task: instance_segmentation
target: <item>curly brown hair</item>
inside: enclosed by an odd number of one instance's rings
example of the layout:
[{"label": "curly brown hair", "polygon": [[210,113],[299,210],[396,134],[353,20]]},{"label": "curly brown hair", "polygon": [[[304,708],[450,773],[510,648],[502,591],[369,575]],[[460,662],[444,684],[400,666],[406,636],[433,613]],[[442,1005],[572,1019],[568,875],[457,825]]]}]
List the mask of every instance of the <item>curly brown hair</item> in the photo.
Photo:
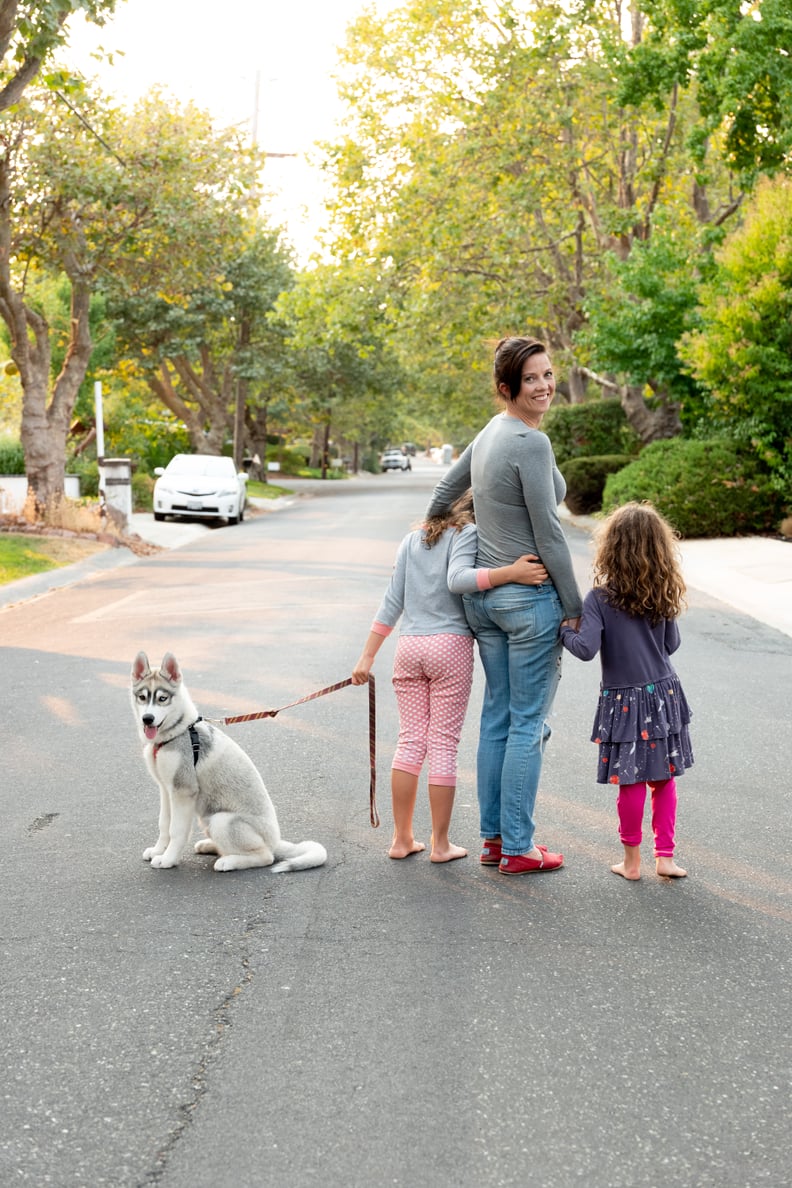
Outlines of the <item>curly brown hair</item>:
[{"label": "curly brown hair", "polygon": [[452,527],[459,531],[468,524],[475,523],[472,489],[469,489],[452,504],[447,513],[429,518],[421,525],[424,529],[426,546],[430,548],[434,546],[448,527]]},{"label": "curly brown hair", "polygon": [[677,618],[685,604],[686,587],[682,575],[677,535],[671,526],[649,502],[630,502],[614,510],[601,525],[596,536],[597,547],[594,562],[594,586],[602,588],[610,604],[632,615],[647,617],[652,624]]}]

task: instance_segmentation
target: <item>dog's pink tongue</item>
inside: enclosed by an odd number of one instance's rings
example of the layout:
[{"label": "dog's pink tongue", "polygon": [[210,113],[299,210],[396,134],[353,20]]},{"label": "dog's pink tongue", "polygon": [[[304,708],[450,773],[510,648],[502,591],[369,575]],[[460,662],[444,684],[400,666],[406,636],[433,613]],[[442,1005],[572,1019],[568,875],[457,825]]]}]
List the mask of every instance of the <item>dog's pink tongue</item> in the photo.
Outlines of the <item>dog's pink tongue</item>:
[{"label": "dog's pink tongue", "polygon": [[144,734],[147,739],[151,740],[155,738],[157,733],[157,727],[153,725],[144,725]]}]

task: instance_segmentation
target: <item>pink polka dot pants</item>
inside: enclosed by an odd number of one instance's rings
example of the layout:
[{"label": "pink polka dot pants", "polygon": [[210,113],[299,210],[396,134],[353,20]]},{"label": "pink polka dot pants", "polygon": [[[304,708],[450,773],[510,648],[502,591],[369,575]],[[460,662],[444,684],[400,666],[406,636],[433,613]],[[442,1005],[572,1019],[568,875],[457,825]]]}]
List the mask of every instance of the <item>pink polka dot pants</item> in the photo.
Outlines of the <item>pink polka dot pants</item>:
[{"label": "pink polka dot pants", "polygon": [[457,775],[457,751],[472,684],[474,657],[474,642],[471,636],[451,634],[426,636],[400,636],[395,652],[393,682],[399,713],[399,737],[392,768],[418,775],[428,756],[428,783],[455,788]]}]

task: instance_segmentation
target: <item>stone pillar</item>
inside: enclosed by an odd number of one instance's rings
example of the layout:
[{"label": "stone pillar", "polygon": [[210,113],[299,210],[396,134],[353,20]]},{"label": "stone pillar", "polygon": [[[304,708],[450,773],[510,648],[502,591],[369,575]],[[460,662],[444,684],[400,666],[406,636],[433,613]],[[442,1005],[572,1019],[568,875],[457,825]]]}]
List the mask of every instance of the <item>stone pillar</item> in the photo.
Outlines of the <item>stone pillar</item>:
[{"label": "stone pillar", "polygon": [[100,493],[104,498],[104,503],[111,518],[117,522],[122,520],[121,527],[127,529],[132,514],[131,467],[131,460],[126,458],[100,458],[99,463],[100,479],[99,483]]}]

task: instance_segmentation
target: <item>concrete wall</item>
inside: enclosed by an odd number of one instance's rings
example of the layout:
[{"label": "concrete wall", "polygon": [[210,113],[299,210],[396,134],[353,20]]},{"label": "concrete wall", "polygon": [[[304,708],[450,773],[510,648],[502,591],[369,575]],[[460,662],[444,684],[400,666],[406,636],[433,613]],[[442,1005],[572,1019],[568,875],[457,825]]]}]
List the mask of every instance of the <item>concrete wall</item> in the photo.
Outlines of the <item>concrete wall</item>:
[{"label": "concrete wall", "polygon": [[[14,514],[22,511],[27,495],[28,485],[27,476],[0,476],[0,514]],[[65,475],[65,494],[67,498],[76,499],[80,498],[80,477],[73,475]]]}]

